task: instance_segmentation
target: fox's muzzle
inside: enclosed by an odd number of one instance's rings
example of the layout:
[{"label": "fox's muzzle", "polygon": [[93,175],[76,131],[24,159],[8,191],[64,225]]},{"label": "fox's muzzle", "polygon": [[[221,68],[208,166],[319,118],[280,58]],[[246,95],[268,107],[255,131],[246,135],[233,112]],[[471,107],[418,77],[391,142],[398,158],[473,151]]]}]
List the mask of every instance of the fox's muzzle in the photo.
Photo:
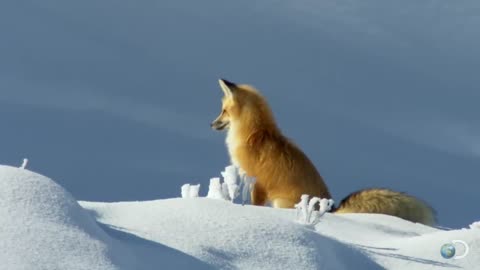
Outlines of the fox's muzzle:
[{"label": "fox's muzzle", "polygon": [[229,123],[230,122],[217,121],[219,120],[212,122],[210,125],[212,129],[219,130],[223,130],[228,127]]}]

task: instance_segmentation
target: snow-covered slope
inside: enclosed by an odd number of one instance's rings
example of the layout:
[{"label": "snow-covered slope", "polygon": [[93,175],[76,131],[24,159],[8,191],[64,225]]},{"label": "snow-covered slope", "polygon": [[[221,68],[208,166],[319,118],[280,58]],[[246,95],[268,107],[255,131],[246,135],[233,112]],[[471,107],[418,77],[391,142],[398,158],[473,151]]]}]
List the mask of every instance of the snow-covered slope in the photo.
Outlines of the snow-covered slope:
[{"label": "snow-covered slope", "polygon": [[102,270],[123,268],[129,269],[133,258],[123,244],[111,238],[100,228],[92,217],[83,209],[79,205],[69,193],[53,181],[43,176],[26,170],[0,165],[0,269],[95,269]]},{"label": "snow-covered slope", "polygon": [[[305,226],[295,222],[295,211],[274,209],[266,207],[242,206],[225,201],[204,198],[176,199],[136,202],[101,203],[97,202],[76,202],[70,194],[50,179],[29,171],[7,166],[0,166],[0,239],[0,258],[3,269],[160,269],[337,269],[438,269],[442,267],[473,269],[480,264],[480,228],[445,231],[409,222],[393,217],[378,215],[338,215],[326,214],[315,228]],[[471,250],[467,257],[461,260],[447,260],[440,257],[439,246],[455,239],[463,240],[469,245]]]},{"label": "snow-covered slope", "polygon": [[[295,216],[293,211],[280,211],[264,207],[244,206],[233,204],[229,202],[205,198],[173,199],[143,202],[97,203],[81,202],[82,206],[95,212],[100,222],[142,238],[167,245],[198,258],[218,268],[229,269],[381,269],[364,254],[335,240],[308,229],[304,226],[293,222]],[[282,212],[281,216],[276,212]]]},{"label": "snow-covered slope", "polygon": [[[164,244],[191,255],[220,268],[233,269],[395,269],[415,269],[436,270],[442,267],[473,269],[480,264],[480,229],[468,229],[445,231],[406,221],[391,216],[360,214],[338,215],[326,214],[313,231],[295,222],[295,211],[274,209],[265,207],[243,206],[205,198],[193,199],[176,199],[139,202],[103,203],[81,202],[82,206],[93,211],[99,222],[145,239]],[[444,244],[456,239],[465,241],[470,247],[469,255],[465,259],[448,260],[441,257],[440,247]],[[459,247],[457,252],[462,252]]]}]

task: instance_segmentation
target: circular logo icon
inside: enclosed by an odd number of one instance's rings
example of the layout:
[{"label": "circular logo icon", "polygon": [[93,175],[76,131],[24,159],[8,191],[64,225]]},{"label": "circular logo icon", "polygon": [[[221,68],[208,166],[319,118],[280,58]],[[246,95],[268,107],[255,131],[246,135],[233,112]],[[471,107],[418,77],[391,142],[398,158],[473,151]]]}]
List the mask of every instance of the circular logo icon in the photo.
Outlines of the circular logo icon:
[{"label": "circular logo icon", "polygon": [[[462,259],[466,257],[469,252],[469,248],[468,244],[464,241],[460,240],[453,240],[449,243],[443,244],[440,249],[441,256],[446,259]],[[460,251],[458,252],[463,252],[463,254],[457,254],[457,247],[455,247],[455,245],[459,245]]]},{"label": "circular logo icon", "polygon": [[447,243],[447,244],[442,245],[440,251],[442,257],[446,259],[450,259],[454,257],[456,252],[456,250],[455,246],[451,243]]}]

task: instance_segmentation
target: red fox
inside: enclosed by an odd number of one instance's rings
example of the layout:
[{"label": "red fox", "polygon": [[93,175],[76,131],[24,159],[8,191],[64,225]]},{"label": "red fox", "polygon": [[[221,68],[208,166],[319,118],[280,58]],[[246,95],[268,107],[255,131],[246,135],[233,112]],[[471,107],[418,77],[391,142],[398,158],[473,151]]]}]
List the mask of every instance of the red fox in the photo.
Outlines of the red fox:
[{"label": "red fox", "polygon": [[[257,178],[251,196],[253,205],[264,205],[268,203],[277,208],[293,208],[303,194],[325,198],[332,198],[324,181],[313,164],[300,148],[282,134],[275,122],[273,114],[264,97],[254,88],[248,85],[239,85],[220,78],[219,83],[224,93],[222,101],[222,110],[219,116],[211,123],[211,127],[216,130],[227,130],[226,143],[231,162],[238,167],[242,173]],[[396,216],[411,221],[431,225],[435,225],[435,214],[433,209],[424,202],[410,195],[385,189],[365,189],[353,193],[342,200],[338,207],[331,211],[338,213],[378,213]]]}]

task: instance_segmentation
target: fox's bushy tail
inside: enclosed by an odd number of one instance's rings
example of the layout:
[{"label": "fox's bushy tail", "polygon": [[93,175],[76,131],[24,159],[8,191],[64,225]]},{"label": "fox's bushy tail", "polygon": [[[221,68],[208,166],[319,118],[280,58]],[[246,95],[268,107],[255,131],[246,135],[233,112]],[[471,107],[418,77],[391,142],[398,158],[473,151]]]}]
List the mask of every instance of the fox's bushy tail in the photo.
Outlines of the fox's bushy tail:
[{"label": "fox's bushy tail", "polygon": [[353,193],[344,198],[337,208],[331,211],[337,213],[375,213],[396,216],[413,222],[420,223],[431,226],[436,223],[436,213],[428,204],[419,199],[404,193],[385,189],[365,189]]}]

